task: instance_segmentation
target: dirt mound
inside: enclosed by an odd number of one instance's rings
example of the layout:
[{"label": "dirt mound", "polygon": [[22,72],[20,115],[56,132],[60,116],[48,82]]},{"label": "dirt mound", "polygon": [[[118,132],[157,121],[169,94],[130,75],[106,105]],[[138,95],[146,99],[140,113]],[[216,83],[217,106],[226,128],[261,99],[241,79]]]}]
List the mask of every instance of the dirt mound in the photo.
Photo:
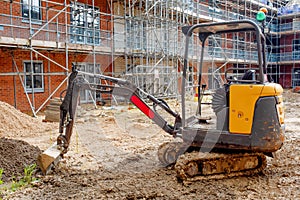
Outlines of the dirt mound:
[{"label": "dirt mound", "polygon": [[28,135],[28,133],[35,132],[42,132],[48,129],[52,129],[51,124],[47,124],[42,122],[39,119],[31,117],[28,115],[23,113],[12,106],[4,102],[0,102],[0,137],[3,136],[7,137],[14,136],[21,136]]},{"label": "dirt mound", "polygon": [[3,176],[4,177],[2,177],[4,181],[10,181],[11,177],[14,176],[22,175],[25,167],[34,163],[36,163],[36,159],[38,155],[41,152],[39,148],[31,145],[26,142],[20,140],[16,140],[4,138],[0,138],[0,168],[4,169]]},{"label": "dirt mound", "polygon": [[43,123],[40,118],[35,118],[23,113],[12,106],[4,102],[0,102],[0,168],[4,169],[3,178],[4,181],[9,181],[13,176],[17,176],[23,173],[24,168],[29,165],[35,163],[38,155],[41,152],[39,148],[31,145],[25,141],[17,140],[16,139],[26,138],[30,138],[38,133],[44,133],[48,131],[53,129],[54,125],[57,126],[56,124],[47,123]]}]

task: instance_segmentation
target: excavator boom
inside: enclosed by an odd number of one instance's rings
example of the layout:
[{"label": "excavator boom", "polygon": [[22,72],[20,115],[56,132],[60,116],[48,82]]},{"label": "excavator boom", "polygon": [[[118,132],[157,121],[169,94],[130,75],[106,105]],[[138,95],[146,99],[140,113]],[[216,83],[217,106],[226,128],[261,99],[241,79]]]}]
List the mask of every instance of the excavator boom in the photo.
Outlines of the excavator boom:
[{"label": "excavator boom", "polygon": [[[43,173],[46,175],[53,165],[59,162],[59,161],[68,150],[75,120],[76,111],[79,99],[80,91],[84,89],[121,96],[128,100],[132,103],[151,120],[166,132],[176,137],[179,132],[178,129],[180,127],[181,119],[180,115],[169,108],[165,101],[160,100],[145,92],[126,80],[102,75],[100,74],[93,74],[79,71],[73,66],[72,71],[69,77],[68,85],[65,96],[60,107],[59,135],[56,142],[49,148],[38,156],[38,163]],[[146,102],[139,96],[141,92],[153,105],[158,106],[165,110],[168,113],[176,119],[172,126],[158,114],[154,109],[150,108]],[[103,80],[107,81],[112,84],[110,85],[92,84],[86,81],[81,75],[86,75]]]}]

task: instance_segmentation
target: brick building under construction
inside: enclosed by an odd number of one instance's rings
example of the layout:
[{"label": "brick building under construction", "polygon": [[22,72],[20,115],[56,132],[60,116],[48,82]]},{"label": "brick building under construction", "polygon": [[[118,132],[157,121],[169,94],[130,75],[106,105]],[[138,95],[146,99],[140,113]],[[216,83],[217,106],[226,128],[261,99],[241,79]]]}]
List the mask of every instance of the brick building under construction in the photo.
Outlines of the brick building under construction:
[{"label": "brick building under construction", "polygon": [[[255,20],[256,12],[262,7],[266,7],[268,11],[265,30],[267,36],[268,54],[268,71],[275,81],[281,84],[286,88],[297,88],[300,84],[300,3],[296,1],[236,0],[232,1],[212,0],[197,1],[193,0],[163,0],[159,1],[147,0],[80,0],[76,1],[58,0],[0,0],[0,100],[8,103],[25,112],[31,112],[35,115],[44,108],[51,98],[56,97],[65,89],[68,76],[72,65],[78,66],[82,70],[93,73],[101,73],[107,75],[125,78],[133,82],[144,90],[156,96],[167,97],[176,97],[180,95],[178,88],[178,82],[183,61],[184,37],[180,28],[185,25],[215,21],[246,19]],[[207,68],[205,82],[212,91],[217,87],[211,80],[223,76],[224,71],[229,68],[242,68],[251,66],[257,58],[252,47],[254,36],[249,34],[234,34],[223,37],[214,37],[209,39],[207,43],[208,54],[204,58]],[[190,75],[188,81],[193,84],[193,74],[196,73],[199,60],[197,56],[200,46],[192,41],[191,46],[189,69]],[[81,102],[95,101],[98,97],[109,101],[108,97],[99,97],[95,94],[83,91],[81,95]],[[99,80],[88,80],[93,83]]]}]

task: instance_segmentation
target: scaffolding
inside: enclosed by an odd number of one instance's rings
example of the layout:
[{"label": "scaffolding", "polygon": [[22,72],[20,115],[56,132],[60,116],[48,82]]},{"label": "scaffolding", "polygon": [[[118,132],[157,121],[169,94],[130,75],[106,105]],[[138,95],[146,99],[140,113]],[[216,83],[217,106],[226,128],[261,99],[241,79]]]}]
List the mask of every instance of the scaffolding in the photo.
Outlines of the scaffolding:
[{"label": "scaffolding", "polygon": [[[300,85],[300,24],[300,5],[296,4],[290,5],[286,1],[258,0],[211,0],[207,1],[189,0],[113,0],[99,1],[91,0],[87,1],[47,0],[23,0],[21,1],[0,1],[0,5],[3,9],[0,13],[0,47],[9,51],[13,64],[12,72],[0,71],[0,78],[10,76],[21,81],[23,90],[34,116],[46,105],[49,99],[58,94],[66,83],[70,66],[75,65],[86,71],[93,73],[99,73],[128,79],[147,92],[159,97],[171,98],[180,96],[179,84],[183,64],[184,36],[180,29],[186,25],[215,21],[246,19],[255,20],[256,14],[260,7],[265,7],[269,10],[264,30],[267,36],[268,51],[267,55],[269,72],[275,81],[280,83],[285,87],[296,87]],[[202,85],[206,84],[211,91],[223,83],[224,72],[229,68],[243,68],[255,66],[257,59],[254,36],[250,33],[240,33],[214,36],[209,38],[206,44],[206,53],[204,59],[206,69]],[[196,35],[189,45],[189,76],[188,82],[191,88],[195,87],[195,78],[198,70],[200,45]],[[29,53],[27,65],[18,61],[15,49]],[[35,80],[40,75],[47,77],[47,84],[46,79],[42,79],[46,85],[42,88],[35,88]],[[96,101],[97,94],[82,93],[82,101]],[[34,72],[34,66],[40,64],[35,61],[37,57],[43,60],[43,72]],[[47,97],[41,102],[34,99],[40,94],[40,90],[44,92]],[[61,77],[59,84],[52,84],[57,76]],[[293,6],[292,12],[289,10]]]},{"label": "scaffolding", "polygon": [[[278,22],[277,10],[285,5],[287,1],[265,1],[243,0],[228,1],[224,0],[201,1],[187,0],[183,1],[169,0],[160,1],[142,0],[134,1],[114,1],[114,15],[119,16],[114,22],[115,31],[121,27],[125,36],[120,38],[125,40],[124,53],[126,70],[122,69],[120,72],[131,78],[138,85],[143,86],[155,82],[153,71],[157,66],[160,70],[162,66],[173,67],[177,72],[181,72],[182,62],[182,54],[184,46],[184,39],[181,31],[181,27],[186,25],[214,21],[218,22],[226,20],[248,19],[255,20],[256,14],[261,7],[266,7],[269,11],[265,30],[273,34],[268,34],[268,51],[267,56],[269,64],[268,69],[274,80],[279,81],[282,73],[277,58],[283,56],[289,63],[294,62],[283,55],[276,55],[276,49],[279,43],[276,39],[280,33],[274,31],[273,27],[278,26]],[[257,59],[257,55],[254,43],[254,36],[248,33],[242,34],[217,36],[208,40],[208,53],[204,59],[211,68],[206,75],[216,77],[224,76],[224,72],[227,68],[234,67],[244,67],[255,64]],[[195,74],[199,63],[198,54],[199,56],[200,46],[196,38],[190,43],[190,50],[189,54],[191,59],[189,65],[191,66],[190,73]],[[210,89],[214,89],[216,85],[206,80],[205,84],[209,85]],[[149,67],[149,71],[138,70],[140,66]],[[175,79],[179,78],[181,74],[176,74]],[[174,90],[174,96],[179,94]],[[140,78],[146,76],[153,78]],[[145,90],[152,91],[146,87]],[[168,88],[167,85],[161,87]]]},{"label": "scaffolding", "polygon": [[[63,90],[62,86],[66,84],[68,77],[71,65],[77,65],[82,69],[94,73],[100,73],[107,72],[110,76],[112,70],[105,70],[113,61],[113,55],[116,54],[113,50],[113,36],[111,27],[112,15],[112,11],[106,12],[110,9],[111,1],[107,1],[105,12],[100,11],[99,7],[96,6],[94,0],[87,4],[79,2],[39,0],[24,0],[20,1],[0,1],[0,4],[3,9],[0,15],[0,33],[1,31],[0,44],[1,50],[5,50],[9,51],[14,66],[11,72],[5,72],[1,71],[0,77],[13,76],[16,84],[15,77],[18,77],[33,115],[36,115],[54,95],[58,96],[58,92]],[[28,54],[26,61],[18,62],[15,55],[16,49]],[[106,55],[106,66],[99,66],[99,55]],[[92,98],[95,102],[96,94],[84,95],[86,102]],[[46,93],[42,101],[34,99],[42,92]],[[41,69],[35,70],[40,66],[35,60],[43,60]],[[59,83],[53,84],[59,75]],[[40,81],[43,86],[37,86],[37,81]],[[44,83],[45,77],[47,77],[48,83]],[[15,85],[14,90],[18,90]],[[16,103],[16,94],[14,100]]]}]

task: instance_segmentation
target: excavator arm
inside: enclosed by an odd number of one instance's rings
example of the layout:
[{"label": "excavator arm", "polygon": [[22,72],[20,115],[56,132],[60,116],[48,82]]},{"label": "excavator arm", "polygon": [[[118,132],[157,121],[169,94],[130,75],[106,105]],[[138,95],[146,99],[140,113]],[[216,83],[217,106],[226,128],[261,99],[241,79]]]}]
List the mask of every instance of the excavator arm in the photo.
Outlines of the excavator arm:
[{"label": "excavator arm", "polygon": [[[65,96],[60,107],[59,135],[57,138],[57,142],[41,154],[38,159],[38,163],[44,174],[45,174],[62,158],[65,153],[67,153],[71,138],[75,121],[75,116],[81,90],[89,90],[123,97],[132,103],[151,120],[166,132],[176,137],[180,137],[179,127],[181,126],[181,118],[179,114],[170,109],[166,102],[158,99],[147,93],[128,81],[123,79],[116,78],[99,74],[93,74],[76,70],[73,66],[72,72],[69,76],[68,85]],[[176,119],[175,120],[174,125],[169,124],[162,116],[158,114],[154,108],[153,109],[142,99],[140,93],[156,106],[160,107]],[[83,75],[95,78],[104,81],[109,84],[93,84],[88,82]]]}]

